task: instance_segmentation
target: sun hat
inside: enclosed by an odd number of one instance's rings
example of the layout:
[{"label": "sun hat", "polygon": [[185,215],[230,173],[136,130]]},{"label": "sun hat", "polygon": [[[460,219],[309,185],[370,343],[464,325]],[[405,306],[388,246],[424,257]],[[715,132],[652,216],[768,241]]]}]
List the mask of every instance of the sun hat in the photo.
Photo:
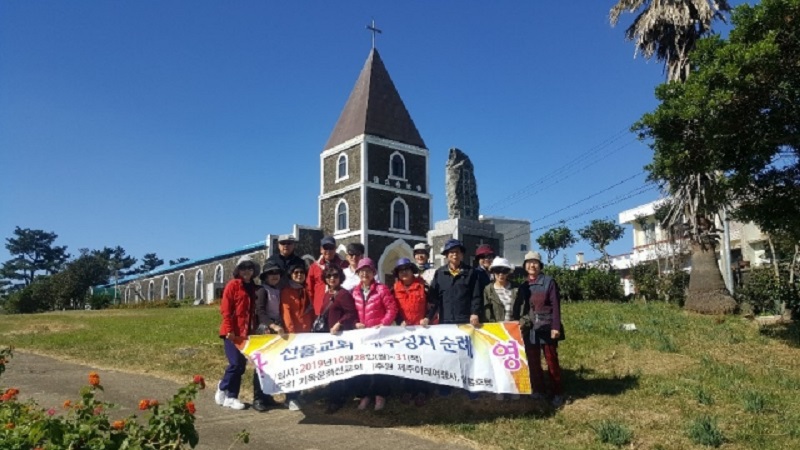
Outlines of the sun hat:
[{"label": "sun hat", "polygon": [[280,244],[292,242],[292,243],[296,243],[298,241],[297,240],[293,234],[283,234],[278,236],[278,243]]},{"label": "sun hat", "polygon": [[492,262],[489,269],[490,272],[497,268],[504,268],[508,269],[512,271],[514,270],[514,266],[510,263],[508,259],[500,257],[495,257]]},{"label": "sun hat", "polygon": [[269,274],[275,274],[282,275],[284,271],[276,262],[272,261],[267,261],[264,266],[263,269],[259,275],[260,280],[265,280]]},{"label": "sun hat", "polygon": [[542,261],[540,253],[536,251],[529,251],[525,254],[524,258],[524,262],[526,262],[529,260],[536,260],[540,262]]},{"label": "sun hat", "polygon": [[356,272],[358,272],[365,268],[369,268],[370,269],[374,272],[375,270],[375,266],[371,258],[367,257],[361,259],[358,264],[356,270]]},{"label": "sun hat", "polygon": [[421,253],[428,253],[429,249],[428,245],[425,243],[419,243],[414,246],[413,251],[414,254]]},{"label": "sun hat", "polygon": [[491,246],[487,244],[481,244],[477,249],[475,255],[477,257],[481,257],[487,255],[494,255],[495,253]]},{"label": "sun hat", "polygon": [[465,248],[463,244],[459,240],[455,239],[449,239],[445,244],[441,253],[441,254],[446,256],[449,251],[455,248],[460,248],[462,253],[466,252],[465,251]]},{"label": "sun hat", "polygon": [[235,267],[233,271],[233,278],[239,278],[239,272],[244,265],[252,265],[254,270],[254,274],[260,273],[260,266],[248,255],[243,255],[238,259]]},{"label": "sun hat", "polygon": [[397,277],[399,272],[404,269],[410,269],[414,274],[418,274],[418,268],[415,262],[413,262],[407,258],[400,258],[397,262],[396,266],[393,270],[394,276]]}]

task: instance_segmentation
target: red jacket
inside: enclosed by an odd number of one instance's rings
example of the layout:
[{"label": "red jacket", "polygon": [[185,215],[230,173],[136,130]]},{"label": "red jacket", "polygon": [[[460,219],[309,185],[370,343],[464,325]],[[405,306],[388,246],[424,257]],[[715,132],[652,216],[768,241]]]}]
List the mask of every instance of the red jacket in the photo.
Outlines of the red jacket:
[{"label": "red jacket", "polygon": [[280,299],[281,318],[286,331],[290,333],[297,333],[310,332],[312,328],[312,324],[315,318],[310,300],[304,287],[290,280],[286,287],[281,290]]},{"label": "red jacket", "polygon": [[[323,301],[326,289],[325,281],[322,276],[322,274],[328,263],[321,258],[310,266],[306,280],[306,289],[311,300],[312,298],[315,315],[317,316],[321,313]],[[347,262],[342,260],[337,254],[330,263],[337,265],[343,269],[349,266]]]},{"label": "red jacket", "polygon": [[405,321],[407,325],[419,325],[420,321],[427,316],[427,296],[424,281],[419,278],[415,278],[410,286],[406,286],[399,280],[395,282],[393,292],[398,303],[399,309],[397,320],[399,322]]},{"label": "red jacket", "polygon": [[377,282],[373,282],[365,300],[360,284],[353,289],[352,294],[358,313],[359,322],[368,327],[379,325],[389,326],[393,323],[397,315],[398,307],[396,300],[387,286]]},{"label": "red jacket", "polygon": [[254,307],[255,303],[254,301],[256,286],[251,282],[248,286],[240,279],[232,279],[225,287],[220,305],[220,312],[222,316],[222,321],[219,331],[219,336],[226,336],[229,332],[238,337],[247,337],[253,328],[253,324],[255,316]]}]

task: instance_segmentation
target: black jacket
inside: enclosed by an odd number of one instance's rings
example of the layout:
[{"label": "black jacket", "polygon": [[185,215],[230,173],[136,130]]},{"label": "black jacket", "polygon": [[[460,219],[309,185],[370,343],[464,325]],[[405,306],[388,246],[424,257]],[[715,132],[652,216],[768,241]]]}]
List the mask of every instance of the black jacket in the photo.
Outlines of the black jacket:
[{"label": "black jacket", "polygon": [[443,324],[463,324],[468,323],[471,315],[481,316],[483,311],[483,294],[481,290],[477,272],[472,268],[462,263],[458,273],[455,277],[451,274],[447,265],[436,270],[428,293],[428,303],[435,305],[428,313],[428,318],[432,319],[438,311],[439,321]]},{"label": "black jacket", "polygon": [[286,286],[290,279],[290,275],[288,272],[289,268],[295,266],[301,266],[307,268],[305,261],[294,253],[286,259],[278,253],[275,253],[267,259],[267,262],[273,262],[283,269],[283,274],[281,279],[280,286],[282,288]]}]

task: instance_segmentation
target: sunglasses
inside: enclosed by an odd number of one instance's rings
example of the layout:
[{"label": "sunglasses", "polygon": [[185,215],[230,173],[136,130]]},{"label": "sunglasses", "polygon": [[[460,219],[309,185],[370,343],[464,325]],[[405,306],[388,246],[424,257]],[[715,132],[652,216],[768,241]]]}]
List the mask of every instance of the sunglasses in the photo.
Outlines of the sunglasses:
[{"label": "sunglasses", "polygon": [[302,275],[306,275],[306,272],[302,271],[295,271],[291,273],[293,274],[291,275],[295,276]]},{"label": "sunglasses", "polygon": [[347,253],[347,256],[353,257],[354,256],[360,256],[358,257],[362,256],[362,254],[356,253]]},{"label": "sunglasses", "polygon": [[491,255],[492,254],[488,255],[484,255],[479,258],[480,259],[494,259],[495,257],[495,255]]},{"label": "sunglasses", "polygon": [[492,272],[496,274],[500,274],[507,275],[511,273],[511,270],[507,269],[502,269],[500,270],[493,270]]},{"label": "sunglasses", "polygon": [[293,241],[286,241],[282,242],[279,242],[280,245],[293,245],[296,243]]},{"label": "sunglasses", "polygon": [[339,277],[339,275],[335,274],[330,274],[325,276],[326,279],[330,278],[334,278],[338,279]]},{"label": "sunglasses", "polygon": [[241,271],[251,271],[255,270],[255,267],[253,266],[242,266],[238,269]]}]

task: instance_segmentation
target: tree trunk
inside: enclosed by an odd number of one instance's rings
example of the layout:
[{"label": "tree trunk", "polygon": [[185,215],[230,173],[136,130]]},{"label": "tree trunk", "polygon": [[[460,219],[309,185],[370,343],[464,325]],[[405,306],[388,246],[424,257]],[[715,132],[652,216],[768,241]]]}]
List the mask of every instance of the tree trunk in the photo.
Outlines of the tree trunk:
[{"label": "tree trunk", "polygon": [[773,242],[771,236],[768,236],[768,243],[771,253],[771,261],[773,266],[775,278],[777,280],[781,279],[780,278],[779,264],[778,261]]},{"label": "tree trunk", "polygon": [[691,257],[691,271],[685,306],[687,310],[704,314],[729,314],[734,312],[736,308],[736,303],[727,290],[717,263],[714,249],[703,250],[699,244],[693,243]]}]

